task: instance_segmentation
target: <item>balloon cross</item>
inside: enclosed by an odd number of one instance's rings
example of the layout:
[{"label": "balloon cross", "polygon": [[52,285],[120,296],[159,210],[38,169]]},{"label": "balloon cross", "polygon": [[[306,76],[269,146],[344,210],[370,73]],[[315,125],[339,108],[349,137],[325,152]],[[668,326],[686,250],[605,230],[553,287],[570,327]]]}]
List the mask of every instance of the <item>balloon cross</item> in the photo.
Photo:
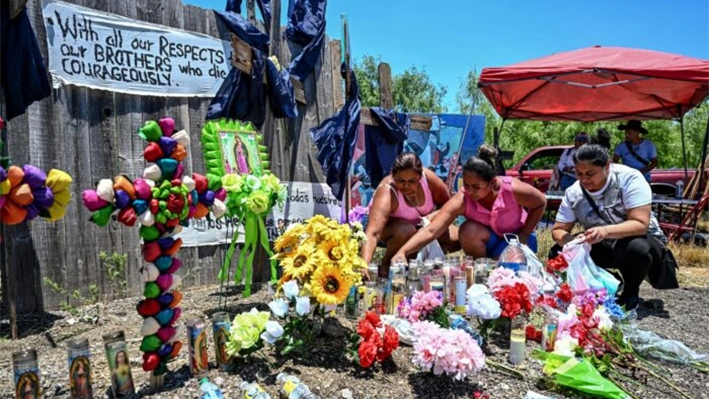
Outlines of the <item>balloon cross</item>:
[{"label": "balloon cross", "polygon": [[167,362],[176,357],[183,345],[179,340],[180,333],[174,325],[182,312],[178,306],[183,295],[177,289],[181,282],[181,277],[175,274],[182,264],[176,255],[183,241],[175,237],[190,220],[208,217],[210,209],[217,219],[227,210],[223,201],[227,196],[219,178],[208,178],[202,175],[183,176],[184,168],[181,162],[186,156],[190,140],[188,134],[183,130],[175,132],[175,121],[171,118],[166,117],[156,121],[148,121],[137,133],[148,143],[142,155],[148,163],[141,177],[131,181],[128,177],[120,175],[112,179],[100,180],[95,189],[85,190],[82,195],[84,204],[93,214],[90,220],[102,227],[107,225],[113,214],[117,211],[117,220],[127,226],[140,225],[140,235],[143,241],[142,256],[147,265],[142,267],[141,273],[144,284],[144,298],[137,306],[137,311],[144,319],[141,333],[143,337],[140,348],[143,353],[143,369],[158,376],[167,372]]}]

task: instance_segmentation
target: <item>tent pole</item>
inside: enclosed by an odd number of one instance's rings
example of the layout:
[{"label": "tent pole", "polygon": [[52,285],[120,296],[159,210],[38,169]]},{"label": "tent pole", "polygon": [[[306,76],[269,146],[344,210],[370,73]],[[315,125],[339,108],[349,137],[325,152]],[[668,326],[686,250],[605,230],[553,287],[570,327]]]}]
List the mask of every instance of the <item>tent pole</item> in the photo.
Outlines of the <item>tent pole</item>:
[{"label": "tent pole", "polygon": [[[702,189],[702,183],[706,183],[705,178],[705,165],[707,154],[707,148],[709,144],[709,116],[707,119],[707,125],[705,130],[705,134],[703,139],[700,168],[699,171],[700,174],[699,179],[699,188]],[[706,186],[704,189],[706,193]]]},{"label": "tent pole", "polygon": [[685,141],[684,122],[683,124],[684,119],[681,115],[679,119],[681,135],[682,143],[683,160],[684,168],[684,178],[686,182],[688,179],[688,167],[687,160],[686,145]]}]

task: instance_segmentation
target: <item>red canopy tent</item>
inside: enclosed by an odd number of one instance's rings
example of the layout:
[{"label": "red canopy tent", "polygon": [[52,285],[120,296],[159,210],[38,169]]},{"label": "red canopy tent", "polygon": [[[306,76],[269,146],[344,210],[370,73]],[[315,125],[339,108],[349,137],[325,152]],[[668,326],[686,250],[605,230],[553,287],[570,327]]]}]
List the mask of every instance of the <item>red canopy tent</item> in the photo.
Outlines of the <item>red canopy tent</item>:
[{"label": "red canopy tent", "polygon": [[[597,121],[627,119],[678,119],[681,125],[685,175],[687,166],[682,116],[703,101],[709,93],[709,61],[673,54],[647,50],[613,47],[595,46],[540,58],[504,67],[484,68],[479,79],[478,86],[504,120],[509,119],[523,119],[555,121]],[[702,163],[706,157],[707,146],[709,139],[709,122],[703,144]],[[497,145],[499,131],[494,139]]]},{"label": "red canopy tent", "polygon": [[614,120],[631,118],[638,119],[678,119],[702,101],[709,93],[709,61],[654,51],[616,47],[605,47],[595,46],[540,58],[504,67],[483,69],[479,79],[479,87],[503,119],[590,121]]}]

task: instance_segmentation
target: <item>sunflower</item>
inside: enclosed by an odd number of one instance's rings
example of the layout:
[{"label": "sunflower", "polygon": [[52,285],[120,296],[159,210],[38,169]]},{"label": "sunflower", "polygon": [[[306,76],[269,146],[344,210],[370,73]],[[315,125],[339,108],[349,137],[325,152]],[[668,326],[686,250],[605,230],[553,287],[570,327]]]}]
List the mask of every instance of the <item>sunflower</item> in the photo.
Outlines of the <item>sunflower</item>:
[{"label": "sunflower", "polygon": [[294,250],[281,260],[281,264],[283,268],[283,273],[291,276],[295,279],[302,280],[309,275],[312,271],[314,269],[325,260],[322,254],[312,245],[305,244],[297,246]]},{"label": "sunflower", "polygon": [[350,248],[346,243],[334,241],[325,241],[318,245],[318,249],[331,261],[339,265],[350,256],[349,250]]},{"label": "sunflower", "polygon": [[305,227],[301,224],[296,224],[290,226],[285,232],[274,241],[274,249],[278,252],[285,252],[286,254],[293,250],[298,244],[301,239],[301,237],[305,232]]},{"label": "sunflower", "polygon": [[352,284],[343,276],[339,268],[333,265],[326,265],[317,269],[313,275],[310,282],[312,293],[320,304],[333,305],[343,303],[348,295]]}]

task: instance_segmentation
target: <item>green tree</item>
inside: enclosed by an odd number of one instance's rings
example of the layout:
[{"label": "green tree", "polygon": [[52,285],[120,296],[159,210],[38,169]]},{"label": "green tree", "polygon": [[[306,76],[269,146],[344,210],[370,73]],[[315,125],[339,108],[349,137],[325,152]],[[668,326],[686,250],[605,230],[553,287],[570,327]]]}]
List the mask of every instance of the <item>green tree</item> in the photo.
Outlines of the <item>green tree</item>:
[{"label": "green tree", "polygon": [[[445,87],[434,84],[425,70],[413,66],[400,74],[392,76],[392,93],[395,109],[401,112],[424,113],[441,113],[447,111],[443,104],[443,98],[447,92]],[[360,60],[354,62],[353,69],[355,73],[360,91],[360,96],[363,106],[373,107],[381,105],[379,92],[378,71],[378,66],[381,61],[380,57],[366,55]]]}]

